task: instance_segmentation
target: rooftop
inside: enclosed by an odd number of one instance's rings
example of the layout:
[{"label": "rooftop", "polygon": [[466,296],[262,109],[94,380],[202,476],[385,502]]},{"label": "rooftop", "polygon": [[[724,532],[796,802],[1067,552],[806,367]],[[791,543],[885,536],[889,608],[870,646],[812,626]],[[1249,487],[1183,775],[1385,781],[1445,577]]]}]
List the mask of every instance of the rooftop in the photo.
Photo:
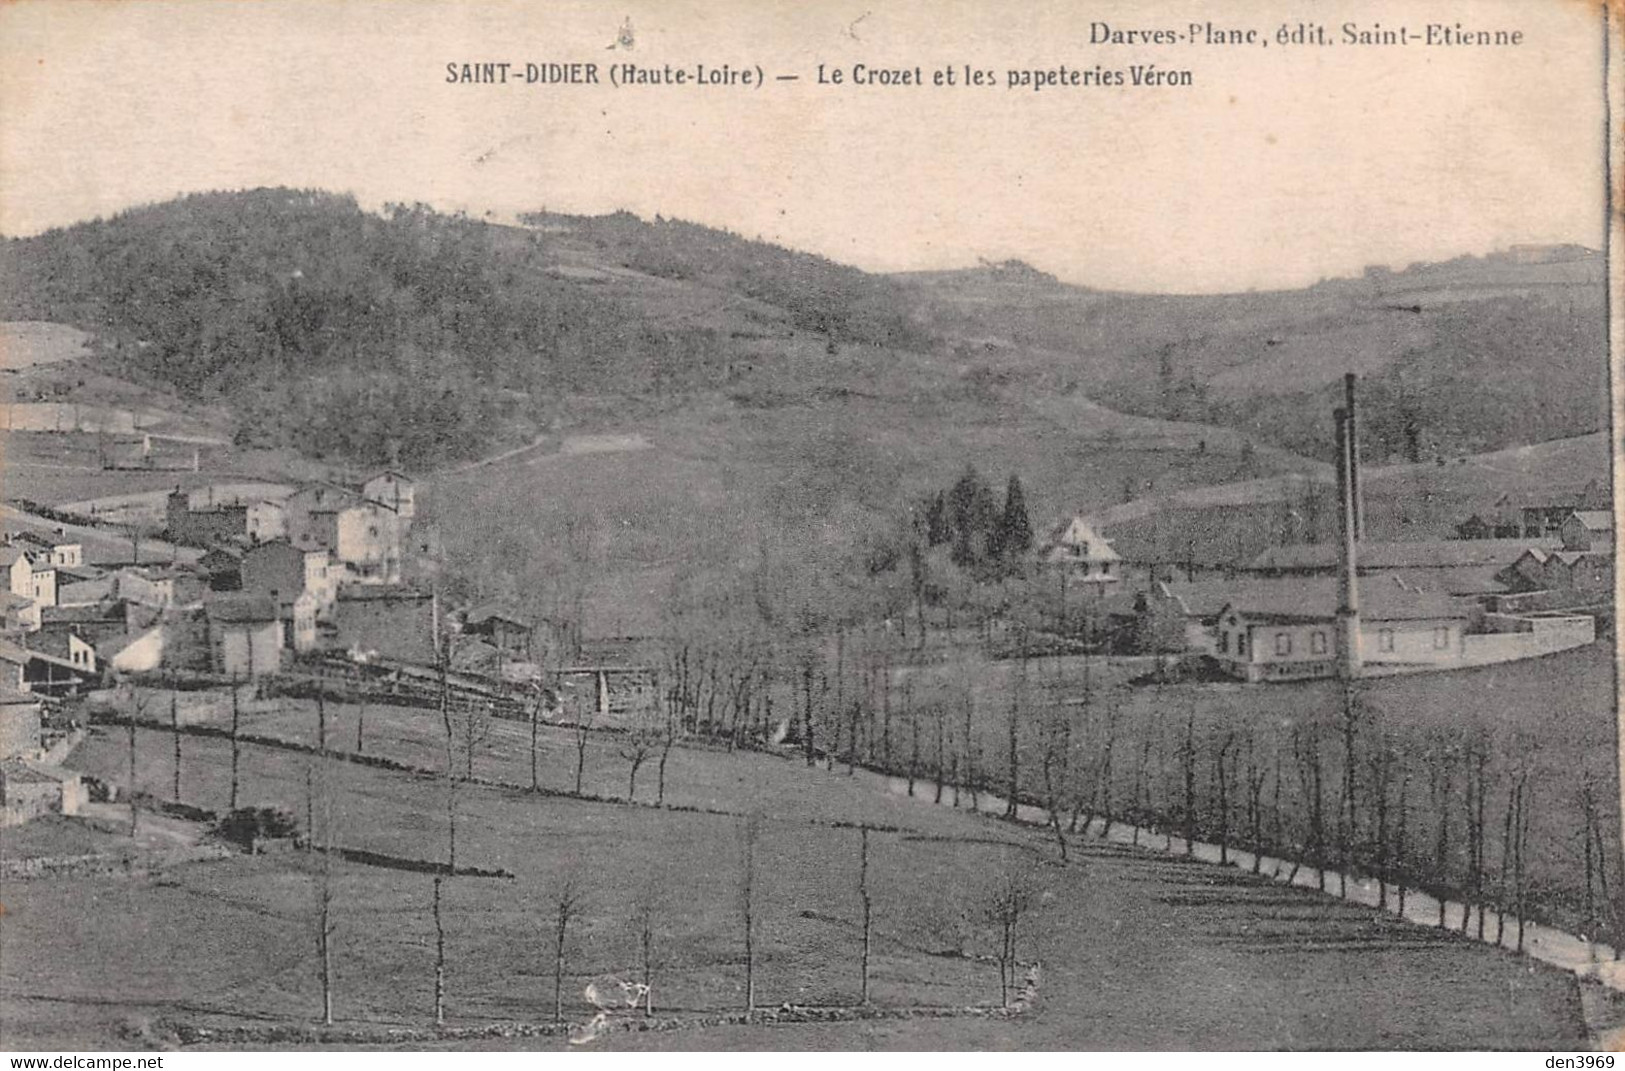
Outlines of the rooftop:
[{"label": "rooftop", "polygon": [[[1225,603],[1249,617],[1288,621],[1329,620],[1335,616],[1339,605],[1338,585],[1335,578],[1312,577],[1287,579],[1265,584],[1250,583],[1236,585],[1233,596]],[[1362,620],[1367,622],[1466,618],[1469,606],[1465,601],[1435,592],[1416,590],[1391,578],[1365,578],[1357,587]]]},{"label": "rooftop", "polygon": [[205,611],[211,621],[223,623],[255,623],[277,620],[276,606],[270,598],[256,595],[218,595],[205,601]]},{"label": "rooftop", "polygon": [[[1528,549],[1557,550],[1561,545],[1560,539],[1425,540],[1393,542],[1361,542],[1357,548],[1357,562],[1360,569],[1455,568],[1510,564]],[[1255,571],[1281,571],[1336,570],[1341,547],[1335,542],[1267,548],[1245,568]]]}]

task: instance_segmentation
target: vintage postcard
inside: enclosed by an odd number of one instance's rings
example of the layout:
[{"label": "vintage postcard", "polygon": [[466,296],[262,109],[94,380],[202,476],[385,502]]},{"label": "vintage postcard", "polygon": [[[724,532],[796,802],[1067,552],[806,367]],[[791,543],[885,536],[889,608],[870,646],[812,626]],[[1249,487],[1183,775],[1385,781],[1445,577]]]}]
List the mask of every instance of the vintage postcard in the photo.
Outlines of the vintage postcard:
[{"label": "vintage postcard", "polygon": [[0,7],[0,878],[0,1048],[15,1053],[403,1050],[1559,1050],[1600,1069],[1625,1042],[1625,910],[1616,660],[1616,421],[1608,350],[1619,14],[1583,0],[1100,0],[1096,3],[350,0],[18,0]]}]

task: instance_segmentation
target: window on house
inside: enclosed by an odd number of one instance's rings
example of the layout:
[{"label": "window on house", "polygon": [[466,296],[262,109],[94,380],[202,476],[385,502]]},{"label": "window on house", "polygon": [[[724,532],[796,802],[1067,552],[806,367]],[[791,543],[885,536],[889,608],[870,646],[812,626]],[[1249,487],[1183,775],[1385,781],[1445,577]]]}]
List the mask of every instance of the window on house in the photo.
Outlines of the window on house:
[{"label": "window on house", "polygon": [[1103,562],[1101,565],[1101,574],[1105,576],[1110,574],[1110,562]]},{"label": "window on house", "polygon": [[1237,638],[1236,648],[1238,656],[1246,657],[1247,651],[1247,633],[1238,633]]},{"label": "window on house", "polygon": [[1394,652],[1394,632],[1392,629],[1384,628],[1379,630],[1378,635],[1379,645],[1379,651],[1384,652]]},{"label": "window on house", "polygon": [[1228,655],[1230,651],[1230,633],[1224,630],[1221,634],[1220,650],[1222,654]]},{"label": "window on house", "polygon": [[1317,630],[1311,634],[1311,653],[1316,654],[1325,654],[1327,651],[1327,638],[1325,632]]},{"label": "window on house", "polygon": [[1292,651],[1292,639],[1290,634],[1283,632],[1278,632],[1275,636],[1275,653],[1278,657],[1282,657],[1290,655]]},{"label": "window on house", "polygon": [[369,537],[377,538],[379,532],[377,526],[369,526]]},{"label": "window on house", "polygon": [[1440,626],[1435,628],[1434,632],[1433,643],[1434,648],[1440,650],[1448,649],[1450,642],[1450,629],[1446,626]]}]

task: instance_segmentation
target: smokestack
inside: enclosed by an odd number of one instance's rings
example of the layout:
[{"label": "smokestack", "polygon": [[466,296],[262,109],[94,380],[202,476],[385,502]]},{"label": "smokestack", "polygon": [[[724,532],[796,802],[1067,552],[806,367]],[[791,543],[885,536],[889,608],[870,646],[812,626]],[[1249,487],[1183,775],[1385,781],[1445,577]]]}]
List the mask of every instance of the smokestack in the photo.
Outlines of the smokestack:
[{"label": "smokestack", "polygon": [[1339,602],[1336,619],[1337,659],[1338,677],[1346,681],[1359,677],[1361,668],[1360,633],[1357,568],[1357,531],[1355,487],[1357,464],[1354,458],[1352,429],[1348,411],[1340,408],[1335,411],[1338,456],[1337,475],[1339,502],[1340,555],[1338,571]]},{"label": "smokestack", "polygon": [[1356,374],[1347,371],[1344,378],[1345,393],[1346,429],[1350,459],[1350,493],[1352,497],[1355,540],[1363,540],[1365,536],[1363,497],[1359,471],[1360,441],[1356,411]]}]

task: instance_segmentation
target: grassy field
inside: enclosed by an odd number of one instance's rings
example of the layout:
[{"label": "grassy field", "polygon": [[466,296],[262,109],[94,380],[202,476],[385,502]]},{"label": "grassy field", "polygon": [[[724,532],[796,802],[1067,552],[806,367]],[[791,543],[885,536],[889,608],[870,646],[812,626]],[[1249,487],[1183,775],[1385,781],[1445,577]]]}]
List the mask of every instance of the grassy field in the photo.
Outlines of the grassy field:
[{"label": "grassy field", "polygon": [[[863,780],[766,755],[679,748],[668,774],[669,803],[766,814],[757,840],[758,1003],[851,1003],[857,995],[858,834],[841,821],[890,826],[870,836],[876,942],[872,997],[879,1006],[998,1003],[996,966],[983,958],[992,935],[973,909],[991,881],[1014,864],[1036,875],[1042,906],[1022,929],[1019,957],[1044,963],[1037,1005],[1015,1020],[901,1020],[838,1025],[753,1026],[608,1037],[606,1045],[674,1048],[1565,1047],[1584,1043],[1573,980],[1492,950],[1240,874],[1121,848],[1086,846],[1060,867],[1041,834],[877,791]],[[579,1023],[593,1011],[579,996],[588,978],[635,973],[638,955],[633,914],[646,889],[656,888],[656,1008],[675,1013],[737,1008],[744,984],[739,917],[743,825],[735,816],[604,803],[465,784],[457,789],[458,864],[511,870],[514,878],[453,878],[445,895],[448,1013],[452,1026],[548,1018],[551,1014],[550,897],[569,878],[584,892],[583,913],[571,939],[565,1016]],[[186,864],[147,877],[7,882],[0,962],[0,1019],[16,1044],[65,1046],[141,1042],[140,1030],[168,1018],[209,1025],[308,1023],[319,1009],[316,939],[318,863],[295,853]],[[434,933],[429,875],[335,864],[337,1013],[341,1026],[426,1026],[431,1018]],[[443,780],[336,762],[329,765],[336,843],[416,858],[442,858],[447,837]],[[281,805],[304,817],[309,755],[246,745],[242,757],[242,802]],[[194,805],[221,809],[229,792],[229,744],[221,739],[183,738],[182,797]],[[369,706],[366,751],[433,762],[430,713]],[[503,724],[476,754],[476,775],[528,781],[528,735]],[[99,728],[73,758],[78,767],[113,782],[127,778],[128,744],[122,729]],[[137,781],[144,790],[167,796],[175,761],[168,732],[137,732]],[[616,794],[626,767],[607,738],[592,741],[587,790]],[[547,730],[543,784],[557,790],[573,780],[573,735]],[[315,729],[309,708],[255,715],[252,731],[308,740]],[[354,731],[353,709],[333,710],[337,740]],[[49,852],[49,836],[26,843],[27,852]],[[553,1047],[548,1040],[488,1044]]]},{"label": "grassy field", "polygon": [[[1369,874],[1377,864],[1376,800],[1387,797],[1386,865],[1411,883],[1459,897],[1474,887],[1469,857],[1468,753],[1484,751],[1484,897],[1511,897],[1501,884],[1508,792],[1527,776],[1526,901],[1532,914],[1571,930],[1625,938],[1602,896],[1604,879],[1616,902],[1621,889],[1614,755],[1613,666],[1605,644],[1544,658],[1456,672],[1375,679],[1361,684],[1356,726],[1358,866]],[[1110,791],[1114,813],[1179,832],[1185,828],[1185,755],[1193,754],[1196,829],[1202,839],[1217,840],[1222,821],[1234,845],[1251,837],[1246,789],[1249,769],[1259,778],[1261,833],[1276,854],[1338,863],[1337,832],[1343,788],[1343,701],[1336,683],[1328,681],[1250,686],[1228,683],[1135,685],[1129,679],[1145,671],[1097,660],[1087,670],[1076,660],[1035,660],[1028,666],[1017,750],[1021,791],[1042,801],[1044,752],[1069,771],[1059,794],[1066,805],[1102,810],[1107,782],[1102,766],[1108,739],[1112,744]],[[1011,661],[904,672],[924,737],[922,776],[933,776],[937,710],[942,710],[950,764],[970,739],[978,770],[989,790],[1004,792],[1009,770],[1008,718],[1021,667]],[[1587,909],[1585,792],[1589,783],[1602,855],[1595,856],[1589,914]],[[1324,827],[1318,848],[1309,824],[1312,764],[1318,752]],[[1226,746],[1227,808],[1219,807],[1219,747]],[[1397,832],[1403,788],[1407,831],[1402,862]],[[1059,725],[1071,721],[1070,752],[1062,751]],[[1438,852],[1441,818],[1446,825],[1444,854]],[[966,707],[972,712],[968,738],[963,726]],[[900,750],[892,766],[907,764]]]}]

